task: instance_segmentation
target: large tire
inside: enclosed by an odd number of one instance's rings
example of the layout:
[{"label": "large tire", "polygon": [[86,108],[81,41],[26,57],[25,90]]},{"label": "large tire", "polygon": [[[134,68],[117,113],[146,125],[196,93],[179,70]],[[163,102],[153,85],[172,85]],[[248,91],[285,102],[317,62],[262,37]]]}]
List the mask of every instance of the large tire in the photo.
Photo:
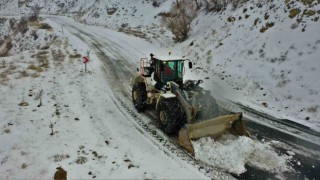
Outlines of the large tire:
[{"label": "large tire", "polygon": [[132,97],[133,103],[138,112],[141,112],[145,110],[146,108],[147,95],[146,88],[145,84],[142,82],[138,82],[136,83],[135,83],[132,89]]},{"label": "large tire", "polygon": [[182,110],[180,106],[180,102],[176,99],[172,98],[168,99],[161,99],[158,105],[157,110],[157,117],[160,125],[160,129],[164,132],[169,135],[175,134],[179,131],[182,126],[184,122],[184,113]]}]

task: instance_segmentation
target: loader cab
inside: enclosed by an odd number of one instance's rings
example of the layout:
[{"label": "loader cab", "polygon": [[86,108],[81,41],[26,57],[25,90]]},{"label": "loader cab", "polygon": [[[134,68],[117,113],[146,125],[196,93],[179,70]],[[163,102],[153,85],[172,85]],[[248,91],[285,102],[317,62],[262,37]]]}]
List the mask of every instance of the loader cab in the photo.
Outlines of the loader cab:
[{"label": "loader cab", "polygon": [[165,85],[168,82],[173,81],[180,85],[181,84],[183,83],[184,65],[184,59],[178,59],[162,60],[154,58],[155,62],[154,80],[161,85]]}]

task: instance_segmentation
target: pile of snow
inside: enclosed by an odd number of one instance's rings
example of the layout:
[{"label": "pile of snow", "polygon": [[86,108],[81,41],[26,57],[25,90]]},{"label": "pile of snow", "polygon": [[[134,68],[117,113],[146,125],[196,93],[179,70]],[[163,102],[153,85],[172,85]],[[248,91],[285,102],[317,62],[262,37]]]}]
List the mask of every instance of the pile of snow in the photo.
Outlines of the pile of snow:
[{"label": "pile of snow", "polygon": [[240,174],[246,172],[245,164],[253,165],[253,166],[270,172],[274,172],[278,173],[292,170],[288,163],[292,156],[282,155],[278,155],[270,145],[269,143],[263,143],[256,141],[244,136],[237,137],[232,135],[224,135],[217,141],[209,137],[204,137],[192,142],[195,152],[195,158],[215,167],[220,168],[228,172],[236,174]]}]

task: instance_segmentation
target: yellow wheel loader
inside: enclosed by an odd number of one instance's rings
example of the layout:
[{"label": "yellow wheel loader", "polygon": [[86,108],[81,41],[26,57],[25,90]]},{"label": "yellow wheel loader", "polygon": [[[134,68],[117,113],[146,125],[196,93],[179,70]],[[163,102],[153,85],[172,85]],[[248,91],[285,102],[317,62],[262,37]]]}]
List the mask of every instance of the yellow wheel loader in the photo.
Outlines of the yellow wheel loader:
[{"label": "yellow wheel loader", "polygon": [[183,83],[183,77],[185,69],[185,62],[187,62],[190,69],[192,68],[192,63],[189,59],[173,57],[156,57],[150,53],[151,59],[143,58],[140,59],[140,68],[137,75],[129,80],[132,87],[132,97],[133,103],[138,112],[143,112],[147,106],[152,106],[156,108],[158,122],[162,131],[169,135],[175,134],[179,133],[179,144],[192,154],[194,153],[191,141],[202,137],[211,136],[217,138],[224,133],[231,133],[237,135],[241,135],[250,136],[246,130],[242,120],[242,114],[238,113],[226,115],[220,115],[218,106],[215,100],[211,95],[209,90],[204,89],[199,85],[204,81],[200,80],[187,80]]}]

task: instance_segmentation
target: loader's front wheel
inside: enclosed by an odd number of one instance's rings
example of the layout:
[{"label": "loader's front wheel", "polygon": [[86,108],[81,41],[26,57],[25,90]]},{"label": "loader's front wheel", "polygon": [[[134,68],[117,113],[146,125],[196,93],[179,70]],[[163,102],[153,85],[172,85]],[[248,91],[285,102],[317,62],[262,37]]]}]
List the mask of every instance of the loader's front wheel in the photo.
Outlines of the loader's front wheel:
[{"label": "loader's front wheel", "polygon": [[136,83],[135,83],[132,89],[132,97],[133,103],[138,112],[141,112],[145,110],[146,106],[147,95],[146,88],[145,84],[142,82],[138,82]]},{"label": "loader's front wheel", "polygon": [[160,125],[160,129],[166,133],[166,134],[171,135],[177,133],[180,129],[183,124],[183,111],[181,110],[179,101],[176,99],[161,99],[159,103],[157,108],[157,112],[158,120]]}]

